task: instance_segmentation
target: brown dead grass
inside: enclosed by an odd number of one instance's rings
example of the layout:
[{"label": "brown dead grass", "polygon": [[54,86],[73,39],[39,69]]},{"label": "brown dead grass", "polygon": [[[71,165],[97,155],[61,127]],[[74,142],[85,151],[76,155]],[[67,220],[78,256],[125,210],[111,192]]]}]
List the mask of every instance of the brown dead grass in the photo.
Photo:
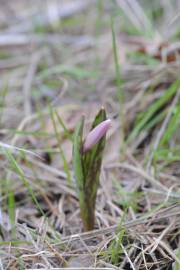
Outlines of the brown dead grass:
[{"label": "brown dead grass", "polygon": [[[177,255],[180,233],[179,175],[179,162],[175,161],[164,167],[162,162],[157,163],[155,172],[151,159],[147,168],[145,165],[152,148],[156,146],[158,136],[163,132],[163,120],[149,131],[145,130],[127,146],[123,157],[119,154],[120,140],[119,106],[116,96],[117,89],[115,81],[109,13],[113,5],[107,2],[100,13],[103,17],[98,22],[95,1],[62,1],[62,5],[60,15],[56,15],[58,2],[30,1],[17,1],[13,4],[5,0],[0,17],[0,52],[2,56],[0,62],[0,92],[7,88],[1,121],[0,138],[2,143],[31,150],[39,156],[27,154],[23,157],[19,155],[19,151],[14,151],[14,155],[45,216],[41,213],[34,203],[26,187],[11,167],[4,155],[0,156],[1,195],[0,200],[0,269],[58,269],[67,267],[75,269],[91,267],[101,267],[107,269],[174,269],[175,262],[180,268],[180,259]],[[108,135],[97,200],[96,215],[96,229],[84,234],[79,213],[78,201],[74,183],[68,184],[58,149],[57,141],[48,109],[49,102],[57,111],[72,135],[80,115],[85,114],[87,122],[86,132],[93,117],[100,106],[104,105],[112,122],[112,127]],[[128,36],[120,27],[117,37],[123,87],[125,94],[125,135],[128,136],[134,125],[137,114],[146,110],[149,105],[153,104],[179,76],[179,45],[174,46],[170,38],[164,45],[164,39],[158,36],[157,40]],[[62,147],[72,173],[72,145],[59,125],[58,130],[61,136]],[[140,52],[159,62],[157,65],[139,64],[128,55],[131,51]],[[8,206],[8,191],[6,187],[7,178],[15,199],[15,225],[11,224]],[[66,66],[66,72],[56,72],[52,69],[58,65]],[[177,133],[175,139],[170,142],[178,147],[179,138]],[[75,67],[81,67],[80,75],[70,69]],[[123,11],[131,16],[128,6],[123,6]],[[123,229],[124,233],[122,242],[117,243]],[[56,16],[62,16],[62,21],[54,21]],[[98,23],[102,24],[98,34],[96,28]],[[12,238],[13,226],[16,232],[16,238]],[[177,94],[175,102],[179,102],[179,94]],[[123,192],[118,189],[118,184],[123,188]],[[63,19],[67,16],[67,22],[63,24]],[[166,107],[173,105],[172,99]],[[75,10],[69,3],[74,2]],[[117,261],[113,262],[113,252]],[[43,72],[49,75],[43,78]],[[137,16],[136,9],[133,16]],[[83,76],[83,69],[87,73]],[[75,16],[75,22],[71,21]]]}]

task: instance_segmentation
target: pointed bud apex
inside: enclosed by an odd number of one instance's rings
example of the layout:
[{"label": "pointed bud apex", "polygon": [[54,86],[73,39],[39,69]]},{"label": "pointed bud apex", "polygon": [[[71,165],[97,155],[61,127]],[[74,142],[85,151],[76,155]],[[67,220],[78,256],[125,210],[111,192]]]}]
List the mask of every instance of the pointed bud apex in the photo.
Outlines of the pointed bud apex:
[{"label": "pointed bud apex", "polygon": [[87,136],[84,143],[83,148],[83,153],[84,153],[90,150],[95,144],[99,142],[99,141],[106,133],[110,127],[111,123],[111,121],[112,120],[108,119],[102,122],[98,125],[91,131],[90,132]]}]

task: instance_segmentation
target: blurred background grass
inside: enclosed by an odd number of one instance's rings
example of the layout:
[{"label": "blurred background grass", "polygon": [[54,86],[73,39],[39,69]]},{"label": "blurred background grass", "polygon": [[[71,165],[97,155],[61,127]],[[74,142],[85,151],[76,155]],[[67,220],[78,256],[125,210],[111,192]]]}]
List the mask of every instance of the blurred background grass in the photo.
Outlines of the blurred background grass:
[{"label": "blurred background grass", "polygon": [[[124,269],[179,269],[179,210],[180,188],[179,184],[180,168],[180,104],[179,100],[180,48],[180,2],[176,0],[167,1],[121,0],[112,1],[100,0],[51,1],[35,0],[26,1],[20,0],[9,1],[1,0],[0,23],[0,140],[1,151],[0,176],[0,269],[35,269],[41,266],[52,269],[61,266],[85,266],[120,267]],[[112,127],[107,138],[107,146],[105,151],[96,209],[96,224],[97,234],[90,234],[84,245],[78,240],[76,245],[69,239],[78,232],[83,237],[76,193],[73,180],[72,161],[72,138],[75,127],[82,114],[86,115],[85,135],[87,133],[92,119],[102,105],[106,108],[108,115],[112,120]],[[128,225],[122,228],[124,222],[135,222],[137,218],[140,229],[134,226],[130,231]],[[110,229],[110,233],[101,237],[104,228]],[[151,217],[156,221],[148,223],[146,217]],[[164,213],[161,221],[155,219]],[[72,183],[66,181],[72,177]]]}]

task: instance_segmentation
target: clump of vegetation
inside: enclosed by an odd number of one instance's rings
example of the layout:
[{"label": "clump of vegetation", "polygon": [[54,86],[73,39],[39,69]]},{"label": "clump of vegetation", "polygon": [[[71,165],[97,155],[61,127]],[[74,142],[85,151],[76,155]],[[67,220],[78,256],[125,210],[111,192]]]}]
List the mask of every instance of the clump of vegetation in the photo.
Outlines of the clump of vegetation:
[{"label": "clump of vegetation", "polygon": [[[0,270],[48,269],[71,268],[102,268],[144,270],[180,270],[180,180],[180,89],[179,0],[168,1],[122,0],[111,1],[105,0],[51,1],[37,0],[13,0],[1,5],[0,20],[0,201]],[[106,137],[110,122],[105,114],[111,119],[111,127]],[[89,133],[86,128],[92,123]],[[95,118],[95,111],[99,111]]]},{"label": "clump of vegetation", "polygon": [[105,135],[107,131],[110,126],[110,119],[106,120],[106,113],[104,109],[101,109],[97,115],[92,125],[92,129],[83,143],[83,136],[84,116],[80,122],[77,126],[74,137],[73,150],[73,164],[74,170],[78,191],[80,209],[81,215],[85,230],[92,230],[94,227],[95,204],[96,200],[97,191],[99,184],[99,178],[102,160],[104,147],[105,147]]}]

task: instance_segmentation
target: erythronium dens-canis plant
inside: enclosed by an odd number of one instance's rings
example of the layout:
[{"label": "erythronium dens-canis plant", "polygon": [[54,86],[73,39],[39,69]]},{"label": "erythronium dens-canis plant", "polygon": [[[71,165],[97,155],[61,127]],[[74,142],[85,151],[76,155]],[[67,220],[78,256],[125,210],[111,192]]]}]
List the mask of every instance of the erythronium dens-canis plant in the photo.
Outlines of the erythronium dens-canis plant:
[{"label": "erythronium dens-canis plant", "polygon": [[106,113],[104,108],[101,108],[96,116],[94,121],[90,132],[87,136],[83,142],[83,138],[84,117],[83,115],[75,130],[73,145],[73,166],[78,194],[80,208],[80,212],[83,223],[84,229],[86,231],[92,230],[94,228],[95,216],[95,207],[98,185],[99,187],[99,179],[102,160],[104,147],[105,147],[106,133],[109,128],[111,123],[111,119],[106,119]]}]

